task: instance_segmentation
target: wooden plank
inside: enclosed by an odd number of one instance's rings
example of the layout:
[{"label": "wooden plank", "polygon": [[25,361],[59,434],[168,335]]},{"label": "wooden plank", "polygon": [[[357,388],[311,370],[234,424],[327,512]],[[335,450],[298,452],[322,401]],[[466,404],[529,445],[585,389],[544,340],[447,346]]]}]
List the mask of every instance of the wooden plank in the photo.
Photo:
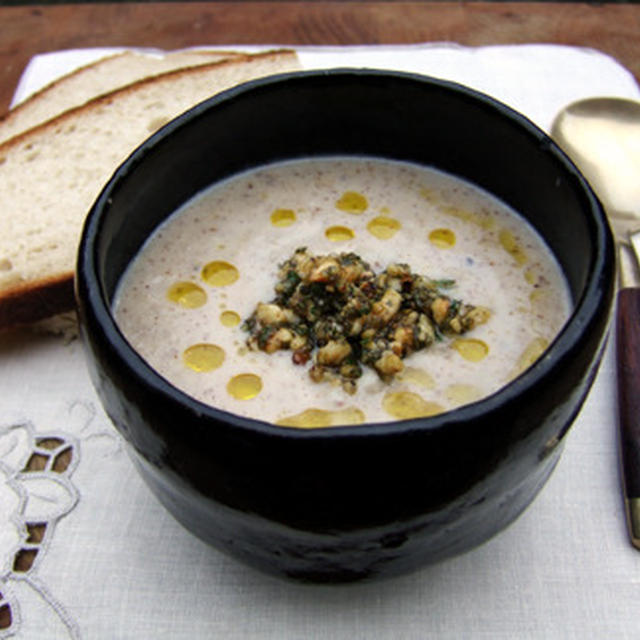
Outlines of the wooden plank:
[{"label": "wooden plank", "polygon": [[467,45],[542,42],[594,47],[614,57],[640,78],[640,4],[600,4],[505,2],[255,2],[170,3],[38,5],[0,8],[0,113],[7,108],[19,77],[30,57],[41,52],[78,47],[130,45],[170,48],[198,45],[225,45],[254,43],[313,44],[379,44],[453,41]]}]

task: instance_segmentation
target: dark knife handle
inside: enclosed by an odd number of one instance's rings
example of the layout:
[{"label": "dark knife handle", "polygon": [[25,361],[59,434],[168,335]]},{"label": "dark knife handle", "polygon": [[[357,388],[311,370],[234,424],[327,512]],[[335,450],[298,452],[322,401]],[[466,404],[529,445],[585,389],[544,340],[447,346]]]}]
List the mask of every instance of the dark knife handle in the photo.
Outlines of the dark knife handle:
[{"label": "dark knife handle", "polygon": [[617,378],[621,459],[629,533],[632,544],[640,549],[640,288],[622,288],[618,294],[616,334]]}]

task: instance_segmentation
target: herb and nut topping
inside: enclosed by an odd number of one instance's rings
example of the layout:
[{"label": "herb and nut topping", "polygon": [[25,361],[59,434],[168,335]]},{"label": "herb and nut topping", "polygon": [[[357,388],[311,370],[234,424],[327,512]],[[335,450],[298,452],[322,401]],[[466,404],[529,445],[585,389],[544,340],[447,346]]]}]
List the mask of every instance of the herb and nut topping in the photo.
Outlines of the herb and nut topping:
[{"label": "herb and nut topping", "polygon": [[274,299],[268,303],[260,302],[242,327],[249,333],[247,344],[250,349],[272,353],[278,350],[292,350],[292,361],[299,366],[311,361],[310,376],[315,383],[326,380],[337,382],[349,393],[355,392],[357,379],[362,375],[363,365],[371,367],[387,382],[404,369],[402,360],[412,353],[427,347],[449,335],[462,334],[487,321],[490,315],[489,309],[468,304],[444,294],[456,284],[453,280],[433,280],[423,275],[413,273],[407,264],[393,263],[377,275],[361,257],[354,253],[315,255],[300,247],[280,266]]}]

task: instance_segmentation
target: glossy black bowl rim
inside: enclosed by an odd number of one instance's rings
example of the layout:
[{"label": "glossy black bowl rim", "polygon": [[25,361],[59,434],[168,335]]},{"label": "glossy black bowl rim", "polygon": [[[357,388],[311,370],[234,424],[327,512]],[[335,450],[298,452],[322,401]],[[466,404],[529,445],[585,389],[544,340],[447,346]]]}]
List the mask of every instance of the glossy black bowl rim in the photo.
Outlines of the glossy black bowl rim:
[{"label": "glossy black bowl rim", "polygon": [[[613,240],[603,207],[586,180],[573,163],[549,136],[525,116],[490,96],[455,82],[409,72],[344,67],[327,70],[289,72],[249,81],[220,93],[196,105],[164,126],[134,150],[115,172],[98,196],[85,221],[77,257],[76,290],[79,299],[81,289],[87,296],[79,303],[86,305],[113,355],[142,383],[169,398],[195,416],[228,424],[238,429],[291,438],[348,438],[377,436],[422,430],[440,430],[452,424],[472,422],[477,415],[490,412],[526,393],[551,375],[554,368],[574,351],[581,340],[585,327],[589,326],[606,301],[607,282],[602,280],[607,271],[607,264],[614,263]],[[221,103],[230,102],[273,84],[294,84],[332,76],[349,76],[353,77],[384,76],[415,83],[426,83],[475,101],[511,120],[547,151],[584,193],[592,216],[592,230],[595,250],[586,286],[580,299],[575,300],[572,315],[544,353],[530,368],[494,393],[475,402],[434,416],[384,422],[311,429],[281,426],[227,412],[201,402],[174,386],[150,366],[133,348],[117,326],[98,274],[98,240],[103,216],[108,209],[111,196],[144,159],[151,150],[192,120]]]}]

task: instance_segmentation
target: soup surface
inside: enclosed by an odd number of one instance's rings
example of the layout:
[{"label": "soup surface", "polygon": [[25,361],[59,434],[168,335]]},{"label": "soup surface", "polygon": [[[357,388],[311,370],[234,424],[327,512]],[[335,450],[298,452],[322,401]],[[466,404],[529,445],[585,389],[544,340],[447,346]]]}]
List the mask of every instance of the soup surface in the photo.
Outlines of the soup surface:
[{"label": "soup surface", "polygon": [[[366,158],[326,158],[289,161],[255,169],[208,188],[178,210],[152,235],[121,280],[114,304],[116,319],[124,335],[149,364],[174,385],[198,399],[223,410],[287,426],[317,427],[385,421],[435,414],[475,401],[494,392],[531,365],[543,352],[568,318],[571,306],[568,287],[553,256],[533,228],[516,213],[485,192],[450,175],[413,164]],[[431,344],[406,355],[390,375],[381,375],[381,368],[362,364],[356,380],[345,385],[343,376],[313,376],[319,349],[301,359],[290,345],[265,350],[256,330],[254,313],[261,303],[273,304],[276,284],[282,279],[281,267],[304,248],[306,254],[323,257],[356,255],[377,275],[398,264],[428,278],[451,306],[470,305],[482,310],[482,320],[465,332],[437,331]]]}]

